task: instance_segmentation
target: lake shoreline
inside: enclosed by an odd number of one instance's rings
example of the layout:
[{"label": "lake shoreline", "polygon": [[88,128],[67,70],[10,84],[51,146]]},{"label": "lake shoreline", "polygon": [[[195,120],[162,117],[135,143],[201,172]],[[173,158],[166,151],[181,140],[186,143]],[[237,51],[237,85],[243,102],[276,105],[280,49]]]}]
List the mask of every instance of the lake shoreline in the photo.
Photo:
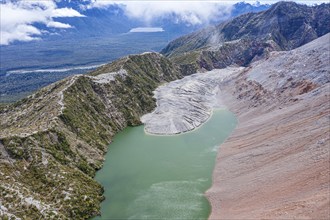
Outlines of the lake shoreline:
[{"label": "lake shoreline", "polygon": [[[143,126],[129,127],[120,132],[114,137],[114,141],[110,146],[102,169],[97,172],[95,179],[105,188],[104,195],[106,199],[101,204],[101,215],[92,219],[159,219],[163,218],[170,219],[206,219],[210,211],[210,205],[204,194],[205,190],[211,185],[211,180],[216,154],[215,146],[217,146],[225,140],[236,126],[236,117],[227,110],[215,111],[210,119],[197,129],[180,135],[162,136],[146,135]],[[129,160],[123,158],[130,158]]]}]

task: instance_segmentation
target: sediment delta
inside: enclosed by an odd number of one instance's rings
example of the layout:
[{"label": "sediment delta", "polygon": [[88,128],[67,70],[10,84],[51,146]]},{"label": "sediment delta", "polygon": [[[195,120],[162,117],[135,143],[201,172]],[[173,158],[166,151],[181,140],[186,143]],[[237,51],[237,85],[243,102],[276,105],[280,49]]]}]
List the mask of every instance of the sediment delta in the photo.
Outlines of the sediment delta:
[{"label": "sediment delta", "polygon": [[240,73],[245,68],[239,67],[230,67],[223,69],[217,69],[203,73],[197,73],[166,84],[157,88],[154,93],[155,95],[157,107],[154,111],[141,117],[141,121],[145,124],[145,131],[148,133],[162,135],[171,135],[186,132],[194,129],[198,127],[203,123],[211,116],[213,109],[218,108],[224,108],[221,101],[217,98],[219,92],[219,84],[223,81],[233,77]]}]

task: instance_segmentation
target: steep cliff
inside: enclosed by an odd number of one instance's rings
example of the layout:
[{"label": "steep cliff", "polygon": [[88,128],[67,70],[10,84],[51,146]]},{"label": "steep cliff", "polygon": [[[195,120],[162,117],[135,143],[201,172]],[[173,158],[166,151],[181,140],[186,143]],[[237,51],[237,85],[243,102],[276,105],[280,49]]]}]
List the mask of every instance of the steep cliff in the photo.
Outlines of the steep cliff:
[{"label": "steep cliff", "polygon": [[132,55],[106,65],[87,75],[76,75],[53,84],[40,90],[36,93],[12,105],[2,107],[0,111],[0,183],[0,217],[14,217],[35,219],[40,217],[45,219],[56,218],[85,219],[99,213],[99,205],[102,198],[102,187],[92,179],[96,170],[101,167],[107,146],[111,142],[113,135],[127,126],[141,124],[139,117],[155,108],[155,101],[152,96],[155,88],[162,83],[180,78],[180,73],[169,60],[156,53],[146,53],[141,55]]}]

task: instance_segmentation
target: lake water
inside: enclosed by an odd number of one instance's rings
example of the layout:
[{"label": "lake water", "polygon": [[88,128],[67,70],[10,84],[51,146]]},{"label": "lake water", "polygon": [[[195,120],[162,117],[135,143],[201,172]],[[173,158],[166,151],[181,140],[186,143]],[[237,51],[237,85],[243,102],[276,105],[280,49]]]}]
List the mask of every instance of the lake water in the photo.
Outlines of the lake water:
[{"label": "lake water", "polygon": [[196,130],[184,134],[169,136],[157,136],[145,134],[143,126],[127,128],[115,136],[113,143],[110,145],[103,168],[97,172],[95,179],[105,187],[105,200],[101,205],[102,216],[93,219],[207,219],[210,212],[210,206],[203,193],[211,186],[211,180],[218,146],[229,136],[236,124],[236,120],[233,114],[226,110],[216,110],[208,121]]}]

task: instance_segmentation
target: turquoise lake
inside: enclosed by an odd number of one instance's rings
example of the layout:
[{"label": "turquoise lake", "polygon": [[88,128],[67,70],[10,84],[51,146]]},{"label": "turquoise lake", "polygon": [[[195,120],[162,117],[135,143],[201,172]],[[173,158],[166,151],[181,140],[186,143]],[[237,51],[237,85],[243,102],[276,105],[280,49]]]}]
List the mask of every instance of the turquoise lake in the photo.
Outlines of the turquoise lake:
[{"label": "turquoise lake", "polygon": [[102,216],[93,219],[207,219],[210,212],[210,206],[203,193],[211,186],[213,170],[218,147],[229,135],[236,126],[236,118],[232,113],[226,110],[216,110],[208,121],[196,130],[184,134],[169,136],[158,136],[145,134],[143,126],[129,127],[116,135],[109,148],[103,168],[97,172],[95,179],[105,187],[105,199],[101,205]]}]

